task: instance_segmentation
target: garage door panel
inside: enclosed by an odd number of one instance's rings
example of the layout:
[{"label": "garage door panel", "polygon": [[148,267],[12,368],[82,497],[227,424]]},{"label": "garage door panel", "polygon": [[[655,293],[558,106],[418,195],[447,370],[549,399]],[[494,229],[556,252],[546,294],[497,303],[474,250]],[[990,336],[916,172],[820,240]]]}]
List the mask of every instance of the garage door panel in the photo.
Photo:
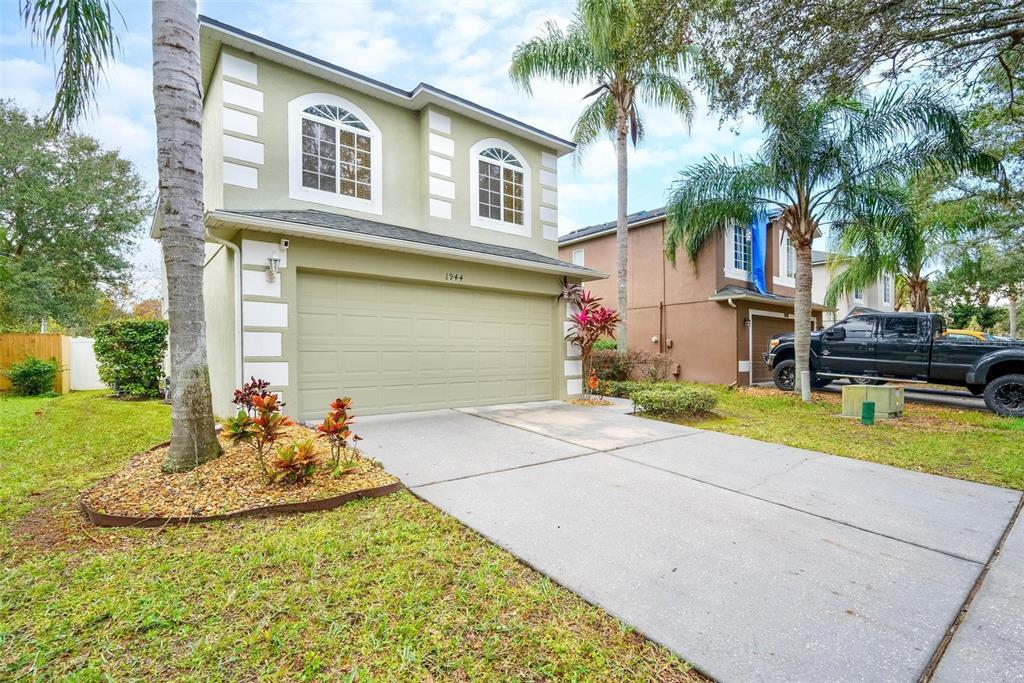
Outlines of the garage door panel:
[{"label": "garage door panel", "polygon": [[551,323],[555,299],[450,286],[421,285],[299,272],[298,285],[299,406],[302,419],[316,419],[338,395],[353,395],[362,414],[552,398],[556,391],[552,375],[555,326]]},{"label": "garage door panel", "polygon": [[768,340],[774,335],[780,333],[790,333],[794,331],[794,323],[793,319],[762,316],[754,315],[752,321],[751,343],[753,356],[751,362],[753,382],[766,382],[772,380],[772,372],[762,360],[761,355],[767,348]]}]

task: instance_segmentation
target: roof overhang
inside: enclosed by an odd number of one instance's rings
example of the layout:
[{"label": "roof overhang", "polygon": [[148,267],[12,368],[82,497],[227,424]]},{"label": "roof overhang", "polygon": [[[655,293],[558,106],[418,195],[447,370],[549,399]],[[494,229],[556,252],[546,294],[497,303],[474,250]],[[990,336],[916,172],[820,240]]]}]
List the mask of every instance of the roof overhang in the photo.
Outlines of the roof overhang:
[{"label": "roof overhang", "polygon": [[[708,300],[715,301],[746,301],[789,308],[795,308],[795,301],[790,298],[778,298],[766,296],[755,293],[717,293],[710,296]],[[832,311],[834,308],[821,304],[812,302],[812,311]]]},{"label": "roof overhang", "polygon": [[[608,235],[615,234],[617,230],[617,226],[613,225],[602,230],[575,237],[566,234],[565,239],[559,239],[559,246],[565,246],[582,242]],[[628,223],[627,230],[667,220],[665,215],[659,215]]]},{"label": "roof overhang", "polygon": [[421,83],[411,91],[406,91],[272,41],[200,14],[200,44],[203,84],[208,86],[222,44],[236,49],[317,77],[407,109],[418,110],[430,104],[438,105],[467,117],[519,136],[553,150],[560,156],[573,152],[576,146],[571,142],[425,83]]},{"label": "roof overhang", "polygon": [[606,279],[609,275],[596,270],[571,266],[562,266],[497,255],[374,235],[369,235],[293,222],[256,217],[220,210],[207,213],[205,219],[208,230],[221,229],[242,229],[301,237],[309,237],[329,241],[450,259],[488,264],[565,276],[585,281]]}]

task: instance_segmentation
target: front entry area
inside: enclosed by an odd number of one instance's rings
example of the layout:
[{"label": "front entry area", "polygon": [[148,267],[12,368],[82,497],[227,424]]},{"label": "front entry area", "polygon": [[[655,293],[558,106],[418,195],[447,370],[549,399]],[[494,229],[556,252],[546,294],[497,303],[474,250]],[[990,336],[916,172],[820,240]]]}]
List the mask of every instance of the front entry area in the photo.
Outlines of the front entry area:
[{"label": "front entry area", "polygon": [[554,297],[491,291],[458,284],[437,285],[301,271],[297,277],[298,373],[299,419],[321,419],[330,401],[339,396],[355,397],[359,414],[368,414],[551,399],[557,396],[555,377],[556,326]]}]

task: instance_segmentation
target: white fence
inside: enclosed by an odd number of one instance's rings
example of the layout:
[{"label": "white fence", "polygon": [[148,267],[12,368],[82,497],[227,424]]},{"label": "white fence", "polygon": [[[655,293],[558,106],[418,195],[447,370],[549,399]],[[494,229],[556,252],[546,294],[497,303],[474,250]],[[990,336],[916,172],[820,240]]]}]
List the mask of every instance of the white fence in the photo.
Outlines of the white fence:
[{"label": "white fence", "polygon": [[71,385],[71,390],[83,390],[102,389],[107,387],[99,378],[96,359],[93,349],[94,339],[87,337],[73,337],[71,341],[70,363]]}]

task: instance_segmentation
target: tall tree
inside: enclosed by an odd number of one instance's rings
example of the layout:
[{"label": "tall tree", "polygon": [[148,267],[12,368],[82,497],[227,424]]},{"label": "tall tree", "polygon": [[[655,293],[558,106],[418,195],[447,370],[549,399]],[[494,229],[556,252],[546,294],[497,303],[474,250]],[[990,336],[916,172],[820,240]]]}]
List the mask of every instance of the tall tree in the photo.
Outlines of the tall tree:
[{"label": "tall tree", "polygon": [[[172,417],[171,443],[163,465],[166,471],[187,471],[219,455],[221,450],[216,437],[209,380],[202,285],[204,244],[201,138],[202,93],[199,59],[199,27],[195,0],[152,0],[153,84],[157,134],[159,190],[157,213],[167,278]],[[112,28],[114,8],[107,0],[23,0],[23,16],[40,40],[61,53],[56,102],[50,118],[56,126],[68,126],[86,111],[105,62],[115,54],[118,40]]]},{"label": "tall tree", "polygon": [[873,224],[856,221],[834,224],[830,236],[833,246],[832,267],[839,271],[830,282],[824,303],[834,307],[841,295],[871,285],[884,275],[894,277],[894,292],[898,300],[905,300],[915,312],[929,311],[928,287],[930,279],[938,269],[943,251],[954,241],[984,227],[989,217],[981,202],[973,198],[938,198],[947,185],[930,174],[922,174],[914,178],[906,185],[892,188],[891,193],[894,205],[885,230]]},{"label": "tall tree", "polygon": [[102,306],[105,296],[124,286],[130,269],[129,252],[139,234],[143,219],[151,212],[151,202],[144,183],[132,164],[114,152],[103,150],[97,141],[87,136],[53,130],[44,120],[30,116],[9,102],[0,101],[0,329],[39,330],[40,321],[50,321],[61,327],[75,329],[86,326]]},{"label": "tall tree", "polygon": [[572,136],[579,152],[606,133],[613,138],[617,159],[617,300],[620,319],[617,341],[619,351],[624,354],[627,348],[628,224],[628,141],[636,146],[645,133],[639,105],[664,106],[675,112],[689,124],[694,107],[692,96],[681,78],[687,47],[685,41],[685,16],[679,4],[660,0],[581,0],[567,31],[563,32],[554,22],[547,22],[543,34],[519,45],[515,51],[509,73],[513,81],[530,93],[533,79],[546,76],[571,85],[588,84],[597,86],[586,96],[591,101],[574,124]]},{"label": "tall tree", "polygon": [[924,69],[933,82],[941,79],[956,87],[968,84],[988,67],[1005,72],[1012,86],[1003,91],[1002,108],[1009,107],[1020,97],[1021,73],[1008,67],[1024,54],[1024,4],[1019,0],[897,0],[753,0],[745,2],[695,3],[695,32],[701,47],[701,65],[714,84],[711,104],[731,114],[743,110],[772,92],[788,92],[801,87],[818,96],[848,92],[868,76],[895,79]]},{"label": "tall tree", "polygon": [[758,213],[776,213],[782,230],[789,236],[797,255],[795,286],[795,391],[800,392],[802,372],[809,370],[809,346],[812,321],[812,289],[811,244],[824,225],[857,223],[877,229],[887,229],[901,205],[890,189],[904,178],[928,168],[945,168],[955,172],[968,168],[991,173],[998,167],[995,159],[970,147],[958,115],[944,103],[923,92],[892,91],[877,99],[830,97],[809,102],[796,96],[769,100],[760,109],[766,139],[754,159],[729,160],[713,156],[683,171],[670,191],[665,251],[673,261],[680,246],[694,263],[701,248],[735,222],[746,226]]}]

